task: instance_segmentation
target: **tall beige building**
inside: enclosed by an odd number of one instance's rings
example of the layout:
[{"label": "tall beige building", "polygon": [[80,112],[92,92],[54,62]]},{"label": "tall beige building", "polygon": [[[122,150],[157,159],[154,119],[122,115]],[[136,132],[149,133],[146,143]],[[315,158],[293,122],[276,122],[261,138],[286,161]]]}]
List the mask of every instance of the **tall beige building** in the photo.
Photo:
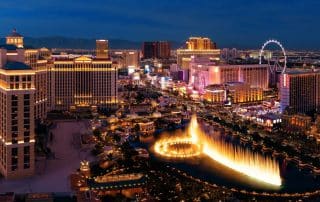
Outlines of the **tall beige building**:
[{"label": "tall beige building", "polygon": [[10,45],[14,45],[19,48],[23,48],[24,44],[23,40],[23,36],[19,34],[16,30],[17,29],[13,29],[12,33],[7,36],[6,39],[6,44]]},{"label": "tall beige building", "polygon": [[204,37],[190,37],[187,41],[186,43],[188,51],[189,50],[207,50],[216,49],[216,44],[213,42],[212,42],[210,38]]},{"label": "tall beige building", "polygon": [[100,39],[101,40],[96,40],[96,57],[100,59],[104,59],[109,58],[109,51],[108,53],[109,45],[108,40]]},{"label": "tall beige building", "polygon": [[15,49],[14,46],[3,46],[0,50],[0,107],[1,111],[0,116],[0,171],[3,176],[10,179],[34,175],[34,164],[35,160],[34,147],[35,142],[34,125],[34,109],[35,101],[34,96],[36,91],[34,82],[36,72],[29,66],[24,63],[24,49]]},{"label": "tall beige building", "polygon": [[73,59],[64,59],[52,60],[51,55],[49,50],[44,48],[38,49],[24,49],[23,37],[14,30],[7,38],[7,44],[0,47],[0,159],[0,172],[6,179],[19,178],[33,175],[35,168],[35,120],[45,120],[48,110],[62,110],[95,109],[106,110],[117,107],[117,66],[108,59],[108,54],[105,42],[97,44],[97,50],[103,50],[98,58],[92,58],[83,56]]},{"label": "tall beige building", "polygon": [[47,59],[40,55],[42,54],[41,49],[25,49],[25,63],[31,67],[35,72],[35,80],[34,80],[36,92],[35,90],[35,119],[45,119],[47,115],[48,109],[48,63]]},{"label": "tall beige building", "polygon": [[84,108],[95,108],[105,110],[116,107],[118,102],[117,95],[117,66],[107,59],[96,59],[83,56],[73,59],[69,59],[55,60],[53,68],[51,70],[51,81],[52,85],[51,92],[51,102],[53,106],[53,109],[60,110],[74,110]]},{"label": "tall beige building", "polygon": [[110,55],[111,55],[112,61],[116,62],[117,63],[119,68],[135,67],[135,68],[139,67],[139,59],[140,61],[139,55],[139,51],[137,50],[115,50],[117,51],[112,51]]},{"label": "tall beige building", "polygon": [[288,108],[291,111],[295,113],[312,113],[319,109],[320,105],[320,71],[302,70],[288,70],[286,73],[281,75],[280,80],[280,106],[282,111]]},{"label": "tall beige building", "polygon": [[212,61],[219,61],[220,59],[220,54],[221,52],[219,48],[218,50],[214,42],[212,42],[209,38],[197,37],[191,37],[187,40],[186,44],[186,48],[184,49],[177,49],[177,62],[178,66],[187,69],[189,68],[189,64],[193,58],[197,57],[198,58],[204,58],[209,59]]},{"label": "tall beige building", "polygon": [[[25,57],[21,61],[31,67],[35,72],[35,81],[34,79],[36,89],[35,94],[35,109],[34,111],[35,115],[35,119],[45,119],[48,111],[48,90],[47,86],[48,82],[47,78],[48,76],[47,59],[50,59],[50,53],[48,49],[32,49],[24,47],[23,36],[14,29],[11,34],[6,37],[6,44],[14,46],[18,48],[17,51],[23,51],[25,54],[18,57]],[[7,53],[10,61],[12,57],[16,57],[14,53]]]}]

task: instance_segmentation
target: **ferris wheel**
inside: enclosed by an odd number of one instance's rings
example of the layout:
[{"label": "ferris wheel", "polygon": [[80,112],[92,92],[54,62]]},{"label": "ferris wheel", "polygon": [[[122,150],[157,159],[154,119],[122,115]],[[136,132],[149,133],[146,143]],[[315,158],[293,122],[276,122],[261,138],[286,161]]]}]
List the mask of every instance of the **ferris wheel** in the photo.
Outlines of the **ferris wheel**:
[{"label": "ferris wheel", "polygon": [[279,62],[279,59],[273,61],[273,63],[272,65],[270,59],[268,59],[268,63],[270,71],[272,74],[276,72],[281,72],[282,74],[285,73],[286,69],[287,61],[287,57],[286,52],[283,46],[279,41],[274,39],[269,39],[271,40],[267,40],[262,46],[259,55],[259,64],[262,64],[262,56],[264,52],[265,47],[270,44],[275,44],[279,46],[280,47],[284,58],[283,64],[282,66]]}]

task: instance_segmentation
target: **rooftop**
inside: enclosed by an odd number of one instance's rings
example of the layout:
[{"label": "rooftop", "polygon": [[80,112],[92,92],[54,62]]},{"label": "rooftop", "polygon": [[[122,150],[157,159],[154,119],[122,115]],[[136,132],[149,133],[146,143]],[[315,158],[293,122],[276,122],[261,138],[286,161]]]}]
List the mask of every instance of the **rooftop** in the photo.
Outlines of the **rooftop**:
[{"label": "rooftop", "polygon": [[281,116],[278,114],[270,113],[268,113],[266,114],[258,116],[263,119],[268,119],[275,120],[280,118]]},{"label": "rooftop", "polygon": [[229,86],[243,85],[245,83],[243,82],[235,81],[233,82],[226,82],[225,84]]},{"label": "rooftop", "polygon": [[24,37],[16,31],[16,29],[12,29],[14,30],[6,37]]},{"label": "rooftop", "polygon": [[320,73],[320,71],[316,69],[286,69],[286,72],[284,73],[292,75],[299,74],[305,74],[316,73]]},{"label": "rooftop", "polygon": [[8,70],[30,70],[33,69],[29,66],[23,63],[19,62],[7,62],[4,67],[3,69]]},{"label": "rooftop", "polygon": [[7,50],[15,50],[18,48],[14,45],[10,44],[0,44],[0,48],[3,48]]}]

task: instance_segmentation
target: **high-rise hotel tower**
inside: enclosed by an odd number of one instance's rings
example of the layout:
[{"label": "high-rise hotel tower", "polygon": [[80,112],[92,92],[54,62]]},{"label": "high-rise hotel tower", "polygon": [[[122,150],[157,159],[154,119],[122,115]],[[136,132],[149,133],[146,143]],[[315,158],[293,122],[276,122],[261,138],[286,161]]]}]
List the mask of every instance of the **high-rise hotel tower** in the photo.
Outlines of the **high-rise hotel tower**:
[{"label": "high-rise hotel tower", "polygon": [[103,59],[109,58],[109,44],[108,40],[100,39],[98,40],[96,40],[96,58]]},{"label": "high-rise hotel tower", "polygon": [[51,70],[51,98],[52,108],[58,110],[72,110],[88,108],[94,108],[102,110],[107,110],[116,107],[118,102],[117,95],[117,66],[108,59],[107,58],[103,59],[93,58],[82,56],[74,59],[60,59],[54,61],[54,66]]},{"label": "high-rise hotel tower", "polygon": [[320,105],[320,71],[304,70],[291,70],[281,75],[280,80],[280,106],[282,111],[287,109],[295,113],[312,113],[319,109]]},{"label": "high-rise hotel tower", "polygon": [[82,56],[74,59],[63,58],[57,59],[52,58],[48,49],[33,49],[25,47],[23,41],[23,36],[18,33],[14,30],[7,38],[5,45],[0,45],[0,157],[0,173],[6,178],[19,178],[33,175],[35,170],[35,120],[45,120],[48,111],[53,110],[63,110],[94,109],[107,110],[117,107],[117,66],[110,61],[108,55],[108,45],[106,40],[97,40],[97,46],[96,57],[86,57]]},{"label": "high-rise hotel tower", "polygon": [[7,39],[8,44],[0,46],[0,122],[0,171],[3,176],[7,178],[17,178],[34,175],[35,154],[34,152],[35,138],[34,129],[35,111],[35,95],[36,91],[35,84],[35,77],[36,71],[30,66],[25,63],[25,50],[23,48],[23,37],[14,31],[13,34],[9,35],[10,40]]},{"label": "high-rise hotel tower", "polygon": [[214,61],[219,61],[220,59],[220,49],[217,49],[217,48],[216,44],[206,37],[190,37],[186,42],[186,48],[181,49],[177,49],[177,62],[178,66],[183,68],[184,69],[188,69],[189,67],[189,63],[192,61],[190,60],[194,57],[211,59],[209,60]]}]

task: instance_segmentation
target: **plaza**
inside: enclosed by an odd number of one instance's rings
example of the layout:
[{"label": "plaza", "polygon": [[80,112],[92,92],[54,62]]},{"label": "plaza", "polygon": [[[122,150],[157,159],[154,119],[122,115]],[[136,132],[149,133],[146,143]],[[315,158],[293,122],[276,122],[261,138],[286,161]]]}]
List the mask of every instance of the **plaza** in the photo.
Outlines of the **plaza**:
[{"label": "plaza", "polygon": [[38,160],[36,162],[36,173],[33,177],[17,180],[8,180],[0,179],[0,188],[1,192],[10,192],[14,191],[16,193],[55,192],[71,192],[70,184],[68,179],[71,173],[75,172],[79,167],[79,162],[84,159],[89,160],[93,160],[94,156],[91,156],[91,150],[84,150],[80,148],[80,136],[81,132],[86,131],[88,127],[88,121],[57,121],[54,128],[50,129],[53,135],[52,141],[48,145],[48,146],[54,154],[52,158],[48,159]]}]

